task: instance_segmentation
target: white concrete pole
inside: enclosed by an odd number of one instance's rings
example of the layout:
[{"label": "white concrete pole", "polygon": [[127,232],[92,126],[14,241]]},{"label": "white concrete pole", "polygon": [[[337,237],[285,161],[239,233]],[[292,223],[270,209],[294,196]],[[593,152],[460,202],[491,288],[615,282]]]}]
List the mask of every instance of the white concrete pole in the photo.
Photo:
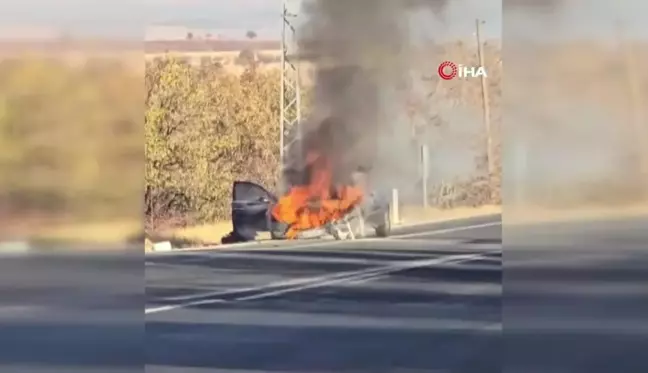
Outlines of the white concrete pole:
[{"label": "white concrete pole", "polygon": [[392,191],[390,207],[390,219],[393,224],[400,224],[399,200],[399,198],[398,189],[394,188]]}]

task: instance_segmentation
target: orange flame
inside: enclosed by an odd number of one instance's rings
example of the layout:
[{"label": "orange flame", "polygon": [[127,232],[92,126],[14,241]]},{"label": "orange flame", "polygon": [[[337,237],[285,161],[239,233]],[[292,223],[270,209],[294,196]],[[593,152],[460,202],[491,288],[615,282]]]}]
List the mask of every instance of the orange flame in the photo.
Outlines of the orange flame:
[{"label": "orange flame", "polygon": [[286,195],[280,198],[272,210],[272,214],[275,219],[288,225],[289,227],[285,238],[294,239],[300,231],[322,227],[326,224],[342,218],[362,202],[364,194],[361,187],[350,185],[334,185],[331,163],[329,159],[315,152],[310,152],[307,157],[306,162],[309,167],[310,175],[309,184],[293,186]]}]

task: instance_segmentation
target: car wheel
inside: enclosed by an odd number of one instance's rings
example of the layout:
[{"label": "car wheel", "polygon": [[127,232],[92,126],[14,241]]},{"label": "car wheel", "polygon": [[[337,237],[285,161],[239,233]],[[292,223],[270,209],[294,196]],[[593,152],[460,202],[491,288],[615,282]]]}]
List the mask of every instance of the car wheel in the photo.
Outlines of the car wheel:
[{"label": "car wheel", "polygon": [[286,238],[286,234],[289,228],[287,224],[282,223],[278,222],[274,222],[271,226],[270,233],[272,240],[285,240]]}]

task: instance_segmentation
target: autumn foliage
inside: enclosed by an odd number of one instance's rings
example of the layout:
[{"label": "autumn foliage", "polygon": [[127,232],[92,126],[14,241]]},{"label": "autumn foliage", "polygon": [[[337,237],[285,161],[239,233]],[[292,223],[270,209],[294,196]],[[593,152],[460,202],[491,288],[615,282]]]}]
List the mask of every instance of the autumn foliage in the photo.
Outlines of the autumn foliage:
[{"label": "autumn foliage", "polygon": [[[243,71],[207,61],[198,66],[172,57],[148,60],[144,70],[140,54],[133,59],[82,56],[80,60],[41,56],[6,58],[0,61],[0,217],[29,225],[36,220],[79,221],[131,218],[140,219],[143,213],[149,226],[184,225],[228,219],[232,181],[239,179],[252,180],[273,190],[277,184],[279,160],[280,73],[276,64],[266,64]],[[468,90],[450,88],[448,94],[459,100],[478,97],[478,85]],[[309,80],[305,77],[303,112],[308,113]],[[431,122],[426,113],[418,112],[423,122]],[[479,102],[471,105],[479,111]]]},{"label": "autumn foliage", "polygon": [[73,65],[62,58],[26,57],[0,59],[0,230],[15,231],[11,226],[18,224],[31,231],[40,224],[136,219],[141,216],[141,178],[144,158],[142,152],[142,113],[143,107],[142,73],[119,60],[88,59],[83,65]]},{"label": "autumn foliage", "polygon": [[228,218],[232,182],[237,179],[248,179],[273,188],[277,181],[279,150],[279,115],[280,73],[275,70],[262,72],[251,69],[240,75],[227,73],[218,65],[197,67],[172,59],[151,62],[146,71],[147,109],[145,119],[146,162],[145,193],[146,215],[150,224],[167,223],[184,224]]},{"label": "autumn foliage", "polygon": [[[273,190],[277,184],[279,160],[280,71],[271,63],[234,69],[206,60],[197,65],[169,57],[148,61],[144,70],[140,53],[136,62],[105,58],[90,58],[82,63],[70,63],[54,58],[5,58],[0,61],[0,217],[6,228],[8,219],[28,223],[45,217],[66,220],[141,218],[143,212],[149,226],[182,225],[228,219],[232,181],[242,179],[257,182]],[[590,154],[620,149],[631,149],[634,144],[611,146],[603,135],[631,123],[632,115],[645,118],[645,108],[632,104],[648,94],[645,76],[640,68],[647,57],[645,45],[636,45],[634,58],[596,45],[583,44],[524,53],[511,61],[512,66],[538,66],[538,76],[510,75],[507,99],[520,110],[509,110],[507,133],[517,140],[515,128],[523,129],[538,142],[536,160],[553,159],[550,155],[560,154],[561,163],[574,159],[570,149],[577,144]],[[420,128],[434,128],[430,136],[456,153],[469,151],[476,159],[474,176],[429,186],[430,204],[445,207],[491,203],[501,183],[501,143],[514,144],[501,140],[503,103],[501,51],[496,44],[485,43],[484,51],[488,76],[489,103],[496,168],[492,187],[483,178],[484,139],[456,137],[468,122],[474,129],[483,130],[481,86],[479,80],[441,82],[435,78],[439,60],[460,61],[470,66],[478,63],[475,46],[459,42],[431,48],[431,58],[422,58],[421,83],[424,93],[414,98],[406,109],[414,136]],[[594,190],[592,180],[574,181],[572,190],[561,185],[560,192],[583,196],[585,191],[610,196],[609,180],[631,180],[625,174],[602,180],[604,186]],[[635,173],[633,166],[622,154],[607,156],[614,170]],[[524,181],[531,191],[555,197],[556,192],[534,190],[544,185]],[[305,76],[303,104],[307,107],[311,81]],[[564,165],[578,171],[593,163],[584,158],[581,164]],[[635,59],[635,72],[627,67],[630,59]],[[646,137],[634,135],[625,137],[632,140]],[[556,173],[542,174],[543,181]]]},{"label": "autumn foliage", "polygon": [[[228,69],[219,64],[192,65],[185,60],[169,58],[163,59],[158,58],[148,63],[146,71],[147,109],[145,125],[146,133],[146,189],[145,193],[146,215],[152,226],[160,223],[183,224],[228,219],[232,181],[239,179],[249,180],[265,185],[272,191],[277,184],[279,166],[280,70],[266,66],[249,67],[241,74]],[[424,125],[434,125],[434,119],[426,108],[439,99],[459,102],[477,113],[481,110],[479,81],[469,84],[454,83],[442,95],[434,93],[434,85],[428,82],[430,97],[425,97],[411,112]],[[488,47],[489,61],[493,66],[493,104],[499,106],[499,54],[497,49]],[[490,202],[489,191],[475,198],[459,196],[472,205]],[[457,57],[472,61],[476,57],[461,45],[453,47],[465,52]],[[307,107],[310,85],[305,82],[303,105]],[[430,66],[429,76],[437,71]],[[478,114],[476,120],[478,127],[481,120]],[[494,110],[494,116],[499,116],[499,110]],[[309,108],[303,107],[303,112],[307,113]]]}]

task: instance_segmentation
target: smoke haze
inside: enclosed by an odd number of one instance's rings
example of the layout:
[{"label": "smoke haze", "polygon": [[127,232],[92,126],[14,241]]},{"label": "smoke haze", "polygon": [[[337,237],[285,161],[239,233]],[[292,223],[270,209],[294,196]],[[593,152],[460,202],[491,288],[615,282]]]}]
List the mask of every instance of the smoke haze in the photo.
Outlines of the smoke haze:
[{"label": "smoke haze", "polygon": [[398,127],[398,114],[404,110],[393,105],[398,99],[399,89],[407,86],[412,63],[411,54],[410,19],[413,12],[425,10],[438,14],[442,13],[448,1],[419,0],[411,1],[377,0],[348,0],[344,1],[315,0],[304,2],[302,13],[306,20],[299,31],[299,53],[315,58],[314,106],[309,117],[302,124],[305,133],[304,152],[315,147],[332,159],[337,179],[343,179],[358,168],[370,169],[374,177],[395,173],[398,169],[391,166],[401,164],[393,158],[404,160],[403,151],[411,148],[411,144],[392,137],[389,145],[381,144],[396,131],[408,140],[409,132],[407,128]]},{"label": "smoke haze", "polygon": [[640,67],[646,64],[646,44],[635,38],[641,26],[628,21],[641,5],[631,1],[595,3],[580,0],[536,2],[517,0],[504,0],[503,4],[504,40],[503,58],[507,66],[504,82],[504,199],[507,205],[525,208],[539,206],[575,209],[583,207],[619,207],[638,204],[648,196],[648,148],[644,139],[648,138],[645,105],[647,99],[645,90],[646,78]]}]

